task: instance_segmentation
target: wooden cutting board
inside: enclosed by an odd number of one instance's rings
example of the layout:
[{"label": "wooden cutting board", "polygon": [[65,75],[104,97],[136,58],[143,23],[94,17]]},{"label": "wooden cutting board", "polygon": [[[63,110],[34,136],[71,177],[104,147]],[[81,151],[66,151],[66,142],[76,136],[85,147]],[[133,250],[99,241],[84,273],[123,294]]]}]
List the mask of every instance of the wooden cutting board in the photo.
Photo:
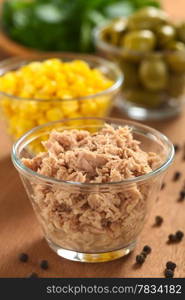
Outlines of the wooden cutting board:
[{"label": "wooden cutting board", "polygon": [[[3,124],[0,124],[0,212],[0,277],[25,277],[31,272],[37,272],[40,277],[163,277],[163,271],[168,260],[176,261],[177,267],[175,273],[175,277],[185,278],[185,238],[181,243],[167,246],[166,241],[169,234],[178,230],[185,231],[185,201],[181,203],[177,202],[178,195],[181,188],[185,182],[185,162],[182,158],[183,154],[181,149],[177,154],[174,162],[165,179],[166,185],[165,189],[160,192],[159,198],[152,210],[150,217],[139,238],[136,249],[127,257],[108,263],[93,264],[79,263],[66,260],[59,257],[50,249],[44,239],[37,221],[18,175],[11,162],[10,157],[10,151],[11,145],[6,135]],[[167,121],[158,123],[150,124],[164,133],[175,143],[179,143],[181,147],[185,144],[185,110],[180,117]],[[168,11],[169,11],[175,19],[178,16],[185,17],[185,4],[184,0],[178,0],[178,8],[174,0],[164,1]],[[141,268],[135,268],[135,257],[142,249],[145,244],[152,246],[152,251]],[[30,259],[28,263],[20,263],[17,257],[20,252],[28,252]],[[161,227],[157,228],[153,227],[154,219],[156,215],[160,215],[164,218],[164,222]],[[47,259],[49,263],[49,268],[46,272],[39,268],[39,261],[43,259]],[[179,181],[173,183],[172,178],[175,171],[182,171],[182,176]],[[119,117],[124,117],[115,110],[112,115]]]}]

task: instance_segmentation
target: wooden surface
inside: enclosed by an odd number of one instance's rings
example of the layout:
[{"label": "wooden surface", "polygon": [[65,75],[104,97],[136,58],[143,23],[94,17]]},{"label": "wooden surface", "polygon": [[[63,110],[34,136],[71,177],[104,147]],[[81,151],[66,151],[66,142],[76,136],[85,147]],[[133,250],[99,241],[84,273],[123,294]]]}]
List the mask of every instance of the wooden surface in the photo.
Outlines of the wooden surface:
[{"label": "wooden surface", "polygon": [[[4,129],[0,123],[0,212],[0,277],[25,277],[31,272],[38,272],[39,276],[44,277],[163,277],[163,272],[166,261],[171,260],[177,263],[177,268],[175,273],[175,277],[185,278],[185,238],[181,243],[167,246],[166,241],[169,234],[179,229],[185,231],[185,201],[181,203],[177,202],[179,191],[184,184],[185,176],[185,161],[182,160],[182,150],[177,154],[173,165],[170,169],[165,179],[166,184],[166,188],[160,192],[159,199],[154,206],[147,224],[145,226],[138,240],[137,246],[133,253],[126,257],[113,262],[96,264],[89,264],[73,262],[58,257],[48,246],[44,239],[37,221],[17,173],[12,165],[9,154],[11,146]],[[181,145],[185,144],[185,111],[180,117],[163,123],[150,124],[165,133],[173,142]],[[176,7],[177,2],[173,0],[163,1],[167,9],[174,18],[185,16],[185,0],[178,0],[178,7]],[[140,252],[145,244],[152,246],[152,252],[148,257],[142,267],[136,268],[134,264],[136,255]],[[20,252],[27,252],[30,257],[29,262],[24,264],[19,262],[17,257]],[[41,259],[48,259],[50,267],[48,271],[41,271],[38,264]],[[157,228],[152,227],[156,215],[160,215],[164,218],[164,222],[161,227]],[[172,182],[172,176],[177,169],[184,174],[178,182]],[[114,116],[119,116],[118,112],[114,112]]]}]

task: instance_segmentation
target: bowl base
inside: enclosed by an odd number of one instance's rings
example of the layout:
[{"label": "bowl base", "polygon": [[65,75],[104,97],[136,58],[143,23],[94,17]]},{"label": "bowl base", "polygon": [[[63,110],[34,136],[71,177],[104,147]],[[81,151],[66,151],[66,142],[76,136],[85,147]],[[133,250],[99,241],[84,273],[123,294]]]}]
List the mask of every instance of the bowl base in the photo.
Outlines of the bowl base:
[{"label": "bowl base", "polygon": [[108,252],[90,253],[83,253],[70,250],[64,249],[59,246],[55,244],[51,241],[47,239],[48,244],[52,250],[54,250],[59,256],[69,260],[81,262],[91,263],[106,262],[118,259],[129,254],[135,247],[136,243],[136,241],[135,241],[123,248],[116,250]]},{"label": "bowl base", "polygon": [[117,106],[123,113],[124,114],[130,118],[139,121],[158,121],[172,118],[180,114],[182,110],[182,107],[180,106],[171,106],[167,107],[164,109],[149,109],[142,107],[140,107],[126,101],[123,101],[123,99],[119,99],[118,103],[117,101]]}]

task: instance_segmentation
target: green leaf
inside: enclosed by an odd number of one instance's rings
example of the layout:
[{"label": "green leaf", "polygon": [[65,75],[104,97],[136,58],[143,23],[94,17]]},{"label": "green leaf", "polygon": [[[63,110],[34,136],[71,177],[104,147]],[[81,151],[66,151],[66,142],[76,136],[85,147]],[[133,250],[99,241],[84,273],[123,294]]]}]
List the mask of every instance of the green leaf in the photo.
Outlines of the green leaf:
[{"label": "green leaf", "polygon": [[58,51],[89,52],[93,50],[93,44],[92,31],[95,26],[99,25],[112,18],[120,16],[126,16],[132,13],[134,10],[146,5],[159,5],[158,1],[152,0],[80,0],[7,0],[3,2],[2,20],[3,28],[10,37],[23,45],[41,50],[52,51]]}]

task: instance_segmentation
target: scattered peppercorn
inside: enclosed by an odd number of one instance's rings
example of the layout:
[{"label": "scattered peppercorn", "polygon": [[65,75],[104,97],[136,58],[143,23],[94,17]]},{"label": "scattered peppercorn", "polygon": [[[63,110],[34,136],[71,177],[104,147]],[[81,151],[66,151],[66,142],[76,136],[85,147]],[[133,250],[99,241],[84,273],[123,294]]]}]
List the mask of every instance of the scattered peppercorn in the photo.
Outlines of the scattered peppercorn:
[{"label": "scattered peppercorn", "polygon": [[176,154],[180,149],[180,146],[178,144],[174,144],[174,149]]},{"label": "scattered peppercorn", "polygon": [[148,254],[152,253],[151,252],[151,247],[147,245],[146,244],[143,248],[143,251],[147,253]]},{"label": "scattered peppercorn", "polygon": [[166,183],[163,182],[161,186],[161,190],[163,190],[165,188],[166,184]]},{"label": "scattered peppercorn", "polygon": [[48,261],[46,260],[42,260],[40,263],[41,270],[42,269],[47,270],[49,266],[48,263]]},{"label": "scattered peppercorn", "polygon": [[22,262],[27,262],[29,258],[28,254],[24,253],[21,253],[19,256],[19,260]]},{"label": "scattered peppercorn", "polygon": [[183,198],[185,198],[185,190],[183,190],[180,192],[180,196]]},{"label": "scattered peppercorn", "polygon": [[183,153],[182,160],[185,160],[185,145],[184,143],[183,149]]},{"label": "scattered peppercorn", "polygon": [[177,240],[177,241],[181,241],[184,235],[184,233],[182,231],[178,230],[175,235]]},{"label": "scattered peppercorn", "polygon": [[148,254],[147,252],[143,251],[142,250],[141,255],[144,256],[146,258]]},{"label": "scattered peppercorn", "polygon": [[173,270],[169,269],[165,269],[164,274],[166,278],[173,278],[174,274]]},{"label": "scattered peppercorn", "polygon": [[38,278],[39,277],[37,273],[34,272],[30,274],[26,277],[29,278]]},{"label": "scattered peppercorn", "polygon": [[180,202],[184,200],[185,198],[185,191],[184,188],[181,192],[180,190],[180,193],[178,201]]},{"label": "scattered peppercorn", "polygon": [[176,236],[177,235],[171,234],[168,236],[168,241],[169,243],[173,243],[177,241]]},{"label": "scattered peppercorn", "polygon": [[168,261],[166,264],[166,268],[172,270],[173,272],[176,267],[176,264],[174,262]]},{"label": "scattered peppercorn", "polygon": [[173,181],[178,181],[180,179],[181,175],[182,174],[178,171],[176,172],[175,172],[173,177]]},{"label": "scattered peppercorn", "polygon": [[146,244],[143,248],[142,252],[138,255],[136,257],[136,263],[140,265],[143,264],[147,256],[147,255],[151,253],[151,247],[147,245]]},{"label": "scattered peppercorn", "polygon": [[178,200],[176,201],[181,202],[185,200],[185,189],[181,190],[183,191],[180,191]]},{"label": "scattered peppercorn", "polygon": [[142,264],[144,263],[145,259],[144,255],[140,254],[141,255],[137,255],[136,258],[136,263],[141,265]]},{"label": "scattered peppercorn", "polygon": [[168,237],[168,243],[180,242],[182,239],[184,235],[185,234],[181,231],[179,230],[174,234],[170,234]]},{"label": "scattered peppercorn", "polygon": [[160,216],[156,216],[155,219],[155,224],[156,226],[160,226],[163,222],[163,218]]}]

